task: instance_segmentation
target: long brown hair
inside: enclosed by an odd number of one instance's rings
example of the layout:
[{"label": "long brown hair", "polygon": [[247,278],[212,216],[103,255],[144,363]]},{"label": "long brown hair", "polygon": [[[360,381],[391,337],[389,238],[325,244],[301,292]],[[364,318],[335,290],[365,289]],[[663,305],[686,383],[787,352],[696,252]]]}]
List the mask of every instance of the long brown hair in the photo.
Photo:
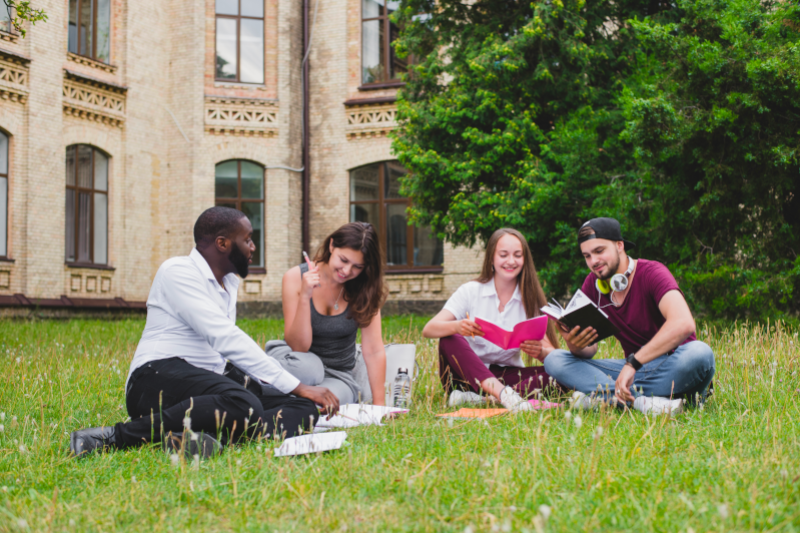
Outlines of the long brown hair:
[{"label": "long brown hair", "polygon": [[[521,243],[524,261],[518,280],[522,302],[528,319],[542,314],[540,310],[547,302],[536,271],[531,251],[527,241],[520,232],[512,228],[502,228],[495,231],[487,242],[485,255],[480,276],[475,280],[481,283],[486,283],[492,280],[494,276],[493,261],[499,240],[506,235],[514,235]],[[559,337],[556,330],[556,325],[554,321],[548,321],[547,337],[556,350],[560,347]]]},{"label": "long brown hair", "polygon": [[362,253],[364,257],[364,268],[360,274],[354,278],[345,282],[343,297],[349,306],[348,316],[356,321],[360,327],[366,327],[382,307],[386,299],[388,291],[384,282],[383,261],[382,253],[375,228],[371,224],[362,222],[352,222],[342,226],[326,238],[316,252],[314,262],[328,263],[331,256],[331,242],[334,248],[348,248]]}]

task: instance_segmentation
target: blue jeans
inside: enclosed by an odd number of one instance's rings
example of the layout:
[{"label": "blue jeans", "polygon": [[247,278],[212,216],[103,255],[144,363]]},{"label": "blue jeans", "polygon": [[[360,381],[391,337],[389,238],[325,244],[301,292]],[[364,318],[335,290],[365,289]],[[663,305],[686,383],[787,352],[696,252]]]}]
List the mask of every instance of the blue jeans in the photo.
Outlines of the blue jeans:
[{"label": "blue jeans", "polygon": [[[635,374],[632,396],[685,397],[693,402],[696,395],[703,396],[715,373],[715,364],[713,352],[708,345],[700,341],[693,341],[680,346],[673,353],[663,355],[647,363]],[[564,387],[589,394],[600,390],[610,398],[615,394],[615,382],[622,368],[626,364],[624,359],[583,359],[565,350],[555,350],[546,357],[544,363],[546,372]]]}]

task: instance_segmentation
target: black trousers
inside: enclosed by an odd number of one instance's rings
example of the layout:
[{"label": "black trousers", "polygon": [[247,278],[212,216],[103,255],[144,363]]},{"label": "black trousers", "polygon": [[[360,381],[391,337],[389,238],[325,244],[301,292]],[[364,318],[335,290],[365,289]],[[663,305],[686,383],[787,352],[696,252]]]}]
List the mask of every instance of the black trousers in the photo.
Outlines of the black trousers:
[{"label": "black trousers", "polygon": [[263,436],[287,438],[298,435],[301,429],[308,429],[318,419],[318,411],[313,402],[307,399],[288,395],[262,395],[260,385],[247,379],[243,373],[229,364],[225,376],[196,367],[179,358],[170,358],[147,363],[134,371],[126,389],[126,401],[130,422],[115,425],[118,445],[122,448],[160,441],[163,433],[184,431],[184,418],[189,417],[192,431],[218,435],[225,444],[235,442],[244,436],[252,438]]}]

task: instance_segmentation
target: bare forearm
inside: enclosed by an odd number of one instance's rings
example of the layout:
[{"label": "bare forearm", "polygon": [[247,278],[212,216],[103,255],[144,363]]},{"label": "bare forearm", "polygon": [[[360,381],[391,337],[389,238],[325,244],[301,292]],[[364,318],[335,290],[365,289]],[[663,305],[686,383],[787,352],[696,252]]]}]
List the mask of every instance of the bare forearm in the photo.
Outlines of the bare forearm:
[{"label": "bare forearm", "polygon": [[365,360],[370,388],[372,393],[373,404],[378,405],[385,405],[385,390],[386,368],[386,356],[385,351],[381,345],[381,349],[376,353],[369,355],[365,353]]},{"label": "bare forearm", "polygon": [[310,348],[312,340],[311,315],[310,307],[311,303],[309,298],[300,296],[294,317],[289,327],[285,329],[285,339],[290,348],[295,351],[303,352],[307,352]]},{"label": "bare forearm", "polygon": [[648,362],[675,349],[695,331],[695,325],[693,320],[667,320],[653,338],[636,353],[636,359],[643,364]]},{"label": "bare forearm", "polygon": [[423,329],[422,335],[426,338],[436,339],[450,336],[456,334],[458,331],[459,325],[459,321],[455,320],[449,321],[444,321],[430,320]]}]

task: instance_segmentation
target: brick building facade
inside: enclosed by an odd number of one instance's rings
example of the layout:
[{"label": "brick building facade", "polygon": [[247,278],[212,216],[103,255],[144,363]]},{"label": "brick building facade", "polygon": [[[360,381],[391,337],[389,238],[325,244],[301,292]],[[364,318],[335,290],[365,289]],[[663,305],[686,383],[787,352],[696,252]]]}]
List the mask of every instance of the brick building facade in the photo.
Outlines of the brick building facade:
[{"label": "brick building facade", "polygon": [[[0,314],[22,314],[36,307],[47,310],[142,308],[157,267],[167,258],[188,253],[193,245],[191,228],[200,212],[216,203],[245,209],[258,230],[259,263],[241,286],[242,312],[253,314],[277,312],[282,274],[300,260],[304,241],[304,204],[308,207],[306,243],[311,252],[333,229],[350,220],[368,220],[379,226],[389,260],[388,280],[393,310],[421,309],[408,304],[428,302],[430,311],[479,269],[479,252],[442,245],[422,229],[408,228],[404,218],[405,201],[397,194],[396,177],[404,172],[394,159],[387,133],[394,127],[395,97],[403,64],[385,47],[396,30],[386,16],[396,2],[374,0],[40,0],[35,7],[45,9],[50,20],[28,28],[24,39],[0,19],[0,220]],[[307,133],[304,129],[304,95],[303,56],[307,52]]]}]

